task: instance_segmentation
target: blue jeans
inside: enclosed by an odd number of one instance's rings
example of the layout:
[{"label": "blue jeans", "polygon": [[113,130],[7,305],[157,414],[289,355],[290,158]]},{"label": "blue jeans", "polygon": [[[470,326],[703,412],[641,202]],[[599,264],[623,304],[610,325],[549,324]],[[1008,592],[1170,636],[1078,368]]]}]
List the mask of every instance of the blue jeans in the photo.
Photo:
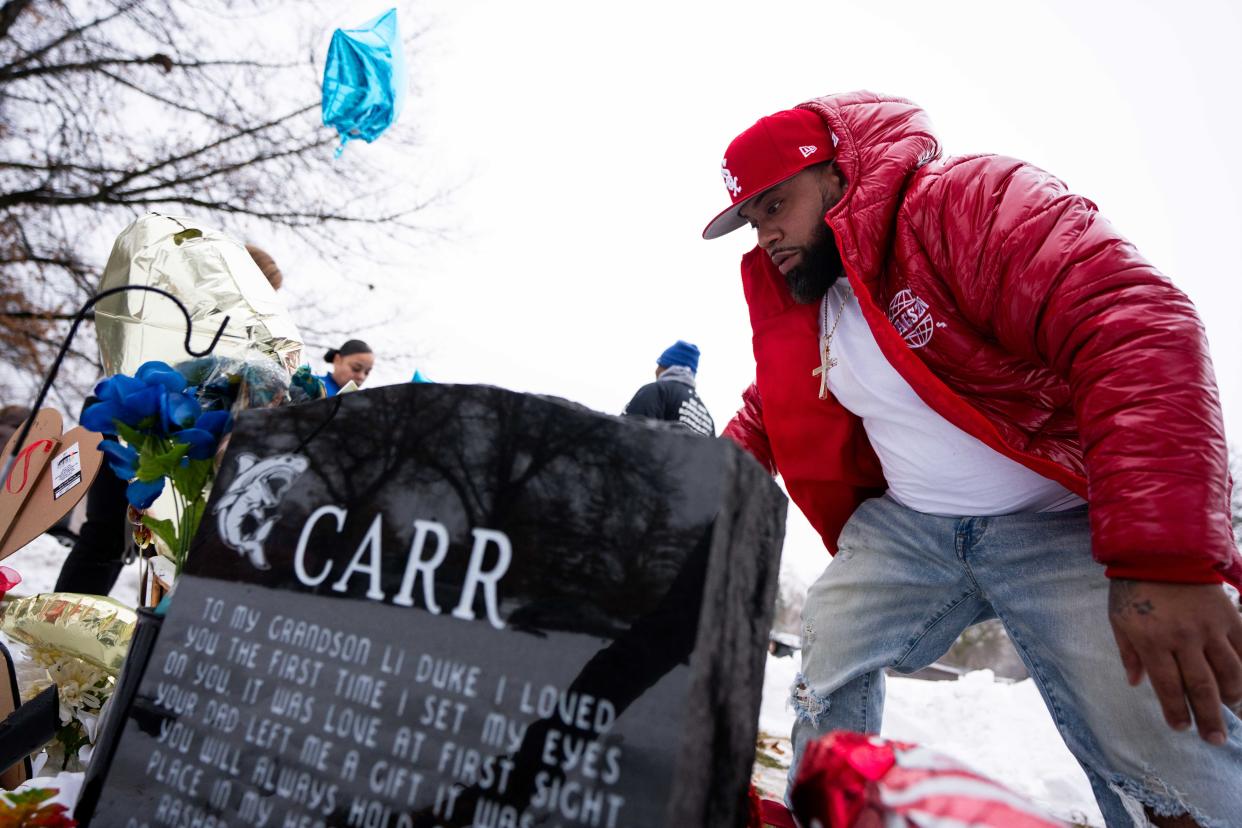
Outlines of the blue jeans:
[{"label": "blue jeans", "polygon": [[[1133,825],[1144,804],[1160,815],[1192,814],[1202,827],[1242,825],[1242,722],[1226,708],[1227,744],[1219,748],[1201,741],[1194,730],[1178,732],[1168,728],[1149,683],[1129,687],[1107,617],[1108,583],[1102,566],[1092,559],[1086,506],[1068,511],[983,517],[944,517],[921,514],[882,496],[863,503],[842,530],[837,556],[808,593],[804,610],[803,670],[791,691],[795,713],[791,783],[807,741],[837,729],[878,733],[883,712],[885,667],[912,673],[942,656],[967,626],[999,617],[1031,674],[1067,746],[1085,770],[1109,828]],[[965,727],[971,712],[962,710]]]}]

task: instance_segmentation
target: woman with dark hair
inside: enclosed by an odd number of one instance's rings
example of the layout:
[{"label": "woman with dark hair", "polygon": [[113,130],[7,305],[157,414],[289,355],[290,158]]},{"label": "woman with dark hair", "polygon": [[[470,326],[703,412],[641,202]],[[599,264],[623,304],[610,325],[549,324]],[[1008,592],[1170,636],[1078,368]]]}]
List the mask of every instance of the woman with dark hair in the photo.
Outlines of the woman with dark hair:
[{"label": "woman with dark hair", "polygon": [[330,349],[325,353],[324,360],[332,364],[332,370],[318,377],[323,381],[328,397],[334,396],[351,380],[361,388],[373,368],[374,358],[371,348],[362,340],[350,339],[338,348]]}]

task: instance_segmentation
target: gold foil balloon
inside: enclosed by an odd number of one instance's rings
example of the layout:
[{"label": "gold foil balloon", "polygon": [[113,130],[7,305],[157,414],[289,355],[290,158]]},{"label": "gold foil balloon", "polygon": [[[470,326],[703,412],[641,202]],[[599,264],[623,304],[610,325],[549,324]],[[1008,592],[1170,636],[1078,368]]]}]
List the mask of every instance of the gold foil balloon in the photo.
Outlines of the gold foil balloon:
[{"label": "gold foil balloon", "polygon": [[25,644],[48,648],[83,659],[115,675],[123,664],[138,616],[134,610],[111,598],[73,593],[44,593],[30,597],[8,601],[0,605],[0,631]]},{"label": "gold foil balloon", "polygon": [[[136,220],[117,236],[99,290],[129,285],[145,285],[166,290],[184,303],[193,322],[192,346],[204,349],[226,315],[230,321],[212,355],[242,359],[271,358],[292,375],[302,360],[302,338],[282,302],[244,245],[195,219],[149,213]],[[145,291],[130,291],[105,298],[96,305],[95,324],[105,374],[133,374],[142,363],[156,359],[173,365],[190,357],[184,352],[185,318],[167,298]]]}]

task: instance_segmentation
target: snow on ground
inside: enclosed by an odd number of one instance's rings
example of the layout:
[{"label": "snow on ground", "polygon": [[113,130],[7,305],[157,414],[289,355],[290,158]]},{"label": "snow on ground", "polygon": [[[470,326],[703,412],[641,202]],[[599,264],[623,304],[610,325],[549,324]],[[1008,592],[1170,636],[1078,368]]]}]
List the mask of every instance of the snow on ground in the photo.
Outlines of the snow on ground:
[{"label": "snow on ground", "polygon": [[[1103,824],[1085,776],[1062,743],[1031,681],[1010,684],[995,681],[989,671],[978,671],[951,683],[889,677],[883,736],[918,743],[944,753],[1005,784],[1063,818],[1098,826]],[[798,653],[788,658],[768,657],[759,723],[763,753],[770,760],[756,765],[756,783],[768,796],[781,797],[789,758],[788,737],[794,716],[788,704],[789,689],[801,665]],[[23,582],[13,592],[24,596],[52,590],[67,550],[51,536],[42,536],[2,562],[22,574]],[[61,788],[57,801],[72,805],[81,783],[81,774],[63,773],[53,779],[37,778],[37,785]],[[137,605],[138,564],[126,566],[111,596],[131,606]],[[21,658],[20,647],[12,647]]]},{"label": "snow on ground", "polygon": [[[996,682],[990,670],[972,672],[955,681],[931,681],[888,677],[882,737],[921,744],[951,757],[996,780],[1042,806],[1057,817],[1094,826],[1104,825],[1086,776],[1063,743],[1035,687],[1030,679],[1015,683]],[[795,717],[788,703],[789,689],[800,668],[800,653],[786,658],[768,657],[759,722],[762,743],[780,739],[779,749],[767,754],[788,764],[788,737]],[[776,778],[773,767],[762,769],[761,779],[769,783]]]},{"label": "snow on ground", "polygon": [[[16,570],[24,581],[11,591],[10,596],[28,596],[52,591],[68,551],[57,539],[49,535],[42,535],[0,563]],[[138,605],[139,564],[135,563],[125,566],[110,596],[131,607]]]}]

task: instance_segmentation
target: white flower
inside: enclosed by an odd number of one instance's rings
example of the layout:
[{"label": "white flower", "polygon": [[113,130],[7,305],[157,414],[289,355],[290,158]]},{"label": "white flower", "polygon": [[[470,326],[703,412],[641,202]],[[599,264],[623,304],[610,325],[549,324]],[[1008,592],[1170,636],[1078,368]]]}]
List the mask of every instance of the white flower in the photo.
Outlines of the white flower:
[{"label": "white flower", "polygon": [[21,698],[23,703],[27,703],[54,683],[46,670],[40,669],[36,677],[29,674],[24,675],[19,671],[19,686],[21,690]]},{"label": "white flower", "polygon": [[92,745],[94,744],[100,716],[94,713],[83,711],[78,711],[78,719],[83,728],[87,738]]},{"label": "white flower", "polygon": [[55,774],[63,770],[81,771],[91,757],[102,711],[115,690],[115,679],[105,671],[83,660],[48,646],[25,646],[22,656],[14,659],[22,701],[27,702],[54,684],[58,689],[59,717],[62,728],[55,739],[36,755],[36,765],[40,756],[44,763],[35,774]]},{"label": "white flower", "polygon": [[34,669],[26,671],[26,681],[22,696],[24,701],[28,701],[52,684],[58,685],[59,717],[63,725],[80,718],[80,714],[89,713],[94,716],[111,694],[114,687],[114,679],[107,672],[83,660],[46,647],[32,647],[30,651],[31,663],[38,666]]}]

